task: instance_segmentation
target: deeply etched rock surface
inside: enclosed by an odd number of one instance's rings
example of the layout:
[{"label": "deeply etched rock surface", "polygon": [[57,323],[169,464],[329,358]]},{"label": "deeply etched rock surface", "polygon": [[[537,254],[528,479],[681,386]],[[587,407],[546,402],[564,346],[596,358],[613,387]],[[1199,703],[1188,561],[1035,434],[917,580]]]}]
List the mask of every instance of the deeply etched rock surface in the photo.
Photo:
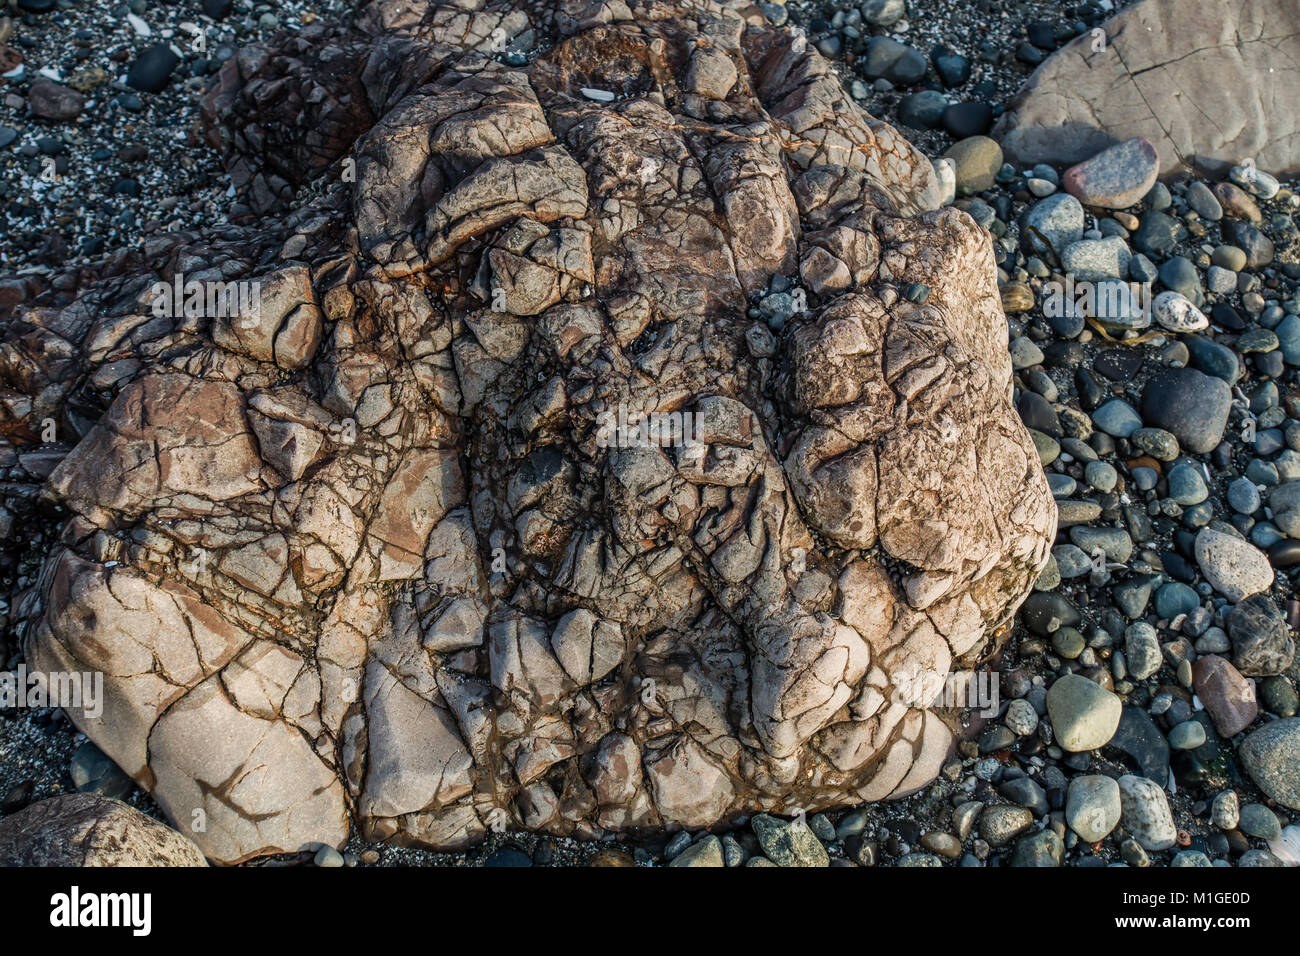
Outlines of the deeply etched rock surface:
[{"label": "deeply etched rock surface", "polygon": [[[368,837],[457,849],[504,825],[586,836],[624,828],[710,825],[753,811],[790,812],[905,795],[935,777],[952,741],[949,727],[931,710],[947,675],[988,653],[1048,557],[1056,515],[1034,448],[1009,401],[1011,369],[990,240],[963,212],[938,209],[933,167],[891,128],[863,115],[818,54],[744,5],[378,1],[341,27],[316,26],[228,61],[207,103],[250,224],[173,234],[35,290],[4,320],[0,365],[10,435],[38,436],[51,420],[69,452],[49,477],[47,493],[70,510],[62,544],[21,606],[28,663],[46,670],[102,670],[107,676],[103,715],[71,715],[218,862],[344,840],[354,820]],[[776,276],[792,306],[769,324],[750,315]]]}]

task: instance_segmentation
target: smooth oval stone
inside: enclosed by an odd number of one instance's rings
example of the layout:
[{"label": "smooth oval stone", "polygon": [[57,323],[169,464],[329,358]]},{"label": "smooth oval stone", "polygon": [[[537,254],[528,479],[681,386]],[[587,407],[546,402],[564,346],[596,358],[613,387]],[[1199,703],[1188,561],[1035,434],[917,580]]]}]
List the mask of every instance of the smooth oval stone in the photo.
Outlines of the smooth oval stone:
[{"label": "smooth oval stone", "polygon": [[1052,437],[1034,429],[1027,429],[1033,442],[1041,464],[1047,466],[1057,459],[1060,453],[1060,444]]},{"label": "smooth oval stone", "polygon": [[[1248,478],[1242,477],[1235,480],[1229,484],[1227,492],[1228,503],[1238,513],[1248,515],[1252,514],[1260,508],[1262,502],[1260,493],[1254,482]],[[1273,561],[1275,567],[1280,566],[1277,562]],[[1300,554],[1296,559],[1300,563]]]},{"label": "smooth oval stone", "polygon": [[1105,433],[1118,438],[1127,438],[1143,425],[1142,419],[1136,411],[1124,400],[1116,398],[1109,401],[1090,414],[1094,425]]},{"label": "smooth oval stone", "polygon": [[944,158],[953,160],[955,167],[957,192],[962,195],[985,191],[994,185],[996,173],[1002,163],[1002,152],[996,141],[981,135],[973,135],[962,139],[949,148],[944,154]]},{"label": "smooth oval stone", "polygon": [[1168,477],[1169,497],[1181,505],[1188,506],[1199,504],[1208,498],[1209,492],[1199,468],[1186,462],[1175,465],[1169,472]]},{"label": "smooth oval stone", "polygon": [[1097,461],[1088,463],[1085,469],[1085,478],[1089,486],[1104,493],[1108,493],[1114,490],[1118,483],[1118,473],[1114,467],[1106,462]]},{"label": "smooth oval stone", "polygon": [[1227,383],[1191,368],[1163,370],[1149,379],[1143,391],[1142,414],[1144,421],[1167,430],[1176,436],[1180,445],[1196,454],[1207,454],[1221,442],[1231,408],[1232,394]]},{"label": "smooth oval stone", "polygon": [[157,43],[143,50],[128,72],[126,79],[127,85],[142,92],[157,93],[163,90],[180,61],[166,43]]},{"label": "smooth oval stone", "polygon": [[1154,144],[1142,137],[1134,137],[1106,149],[1089,159],[1069,169],[1062,178],[1062,187],[1086,205],[1115,209],[1125,209],[1138,203],[1151,189],[1156,182],[1159,172],[1159,159]]},{"label": "smooth oval stone", "polygon": [[1210,189],[1203,182],[1194,181],[1187,186],[1186,196],[1189,206],[1199,215],[1203,218],[1212,221],[1219,221],[1223,215],[1223,210],[1221,205]]},{"label": "smooth oval stone", "polygon": [[1197,721],[1189,720],[1176,725],[1171,729],[1168,737],[1171,748],[1178,750],[1190,750],[1202,746],[1206,741],[1206,735],[1204,727]]},{"label": "smooth oval stone", "polygon": [[1216,247],[1211,257],[1213,264],[1235,273],[1245,270],[1247,259],[1245,252],[1237,247],[1229,245],[1221,245]]},{"label": "smooth oval stone", "polygon": [[1175,581],[1167,583],[1160,587],[1156,593],[1155,600],[1156,612],[1161,619],[1171,620],[1181,614],[1189,613],[1199,605],[1199,596],[1192,588],[1180,582]]},{"label": "smooth oval stone", "polygon": [[1281,837],[1282,829],[1275,814],[1264,805],[1256,803],[1243,805],[1240,809],[1238,829],[1250,836],[1267,841],[1272,841]]},{"label": "smooth oval stone", "polygon": [[1054,651],[1061,657],[1067,660],[1077,659],[1087,646],[1087,642],[1082,633],[1072,627],[1061,627],[1052,635],[1051,639]]},{"label": "smooth oval stone", "polygon": [[1122,708],[1120,698],[1088,678],[1075,674],[1059,678],[1048,691],[1046,703],[1058,745],[1069,752],[1082,752],[1098,749],[1110,740],[1119,724]]},{"label": "smooth oval stone", "polygon": [[1112,778],[1100,775],[1085,775],[1074,778],[1069,785],[1065,812],[1067,824],[1086,842],[1093,843],[1100,841],[1110,834],[1118,824],[1121,816],[1120,786]]}]

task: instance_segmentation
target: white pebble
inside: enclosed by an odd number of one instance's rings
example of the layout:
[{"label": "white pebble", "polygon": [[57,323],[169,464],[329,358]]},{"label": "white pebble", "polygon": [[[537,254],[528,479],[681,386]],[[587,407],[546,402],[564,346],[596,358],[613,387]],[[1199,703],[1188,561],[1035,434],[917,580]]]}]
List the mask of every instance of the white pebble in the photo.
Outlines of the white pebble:
[{"label": "white pebble", "polygon": [[1165,291],[1156,296],[1152,305],[1153,316],[1160,325],[1171,332],[1182,333],[1199,331],[1208,327],[1209,323],[1208,319],[1193,303],[1180,293],[1172,291]]},{"label": "white pebble", "polygon": [[1252,163],[1233,167],[1229,174],[1232,181],[1258,197],[1265,200],[1272,199],[1280,191],[1280,183],[1275,177],[1259,169]]},{"label": "white pebble", "polygon": [[138,37],[147,37],[151,35],[152,31],[146,22],[133,13],[127,13],[127,20]]}]

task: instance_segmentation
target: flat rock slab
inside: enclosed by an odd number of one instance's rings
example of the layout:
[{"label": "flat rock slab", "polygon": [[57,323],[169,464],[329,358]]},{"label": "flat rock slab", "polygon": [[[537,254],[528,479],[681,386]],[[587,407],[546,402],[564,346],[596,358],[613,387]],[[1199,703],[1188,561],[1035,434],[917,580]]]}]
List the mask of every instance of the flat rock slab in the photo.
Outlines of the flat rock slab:
[{"label": "flat rock slab", "polygon": [[1041,163],[1075,164],[1120,141],[1142,136],[1153,142],[1160,156],[1162,175],[1186,164],[1216,165],[1253,157],[1260,168],[1283,174],[1300,167],[1300,114],[1286,106],[1300,98],[1300,74],[1293,65],[1300,59],[1300,9],[1290,0],[1248,0],[1219,4],[1188,3],[1183,0],[1142,0],[1105,23],[1105,46],[1091,33],[1083,34],[1051,57],[1029,78],[991,134],[1002,144],[1007,160],[1021,167]]}]

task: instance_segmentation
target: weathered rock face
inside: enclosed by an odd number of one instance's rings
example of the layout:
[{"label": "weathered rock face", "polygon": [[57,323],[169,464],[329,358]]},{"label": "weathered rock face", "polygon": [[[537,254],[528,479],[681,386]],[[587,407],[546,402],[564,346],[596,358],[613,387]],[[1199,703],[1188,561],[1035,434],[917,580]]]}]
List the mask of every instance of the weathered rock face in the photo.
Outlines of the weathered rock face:
[{"label": "weathered rock face", "polygon": [[1300,56],[1300,20],[1294,0],[1238,0],[1209,4],[1187,3],[1182,0],[1141,0],[1105,23],[1105,43],[1090,33],[1082,35],[1047,60],[1026,83],[993,131],[1011,163],[1077,163],[1117,142],[1140,136],[1155,144],[1165,173],[1185,164],[1235,164],[1252,157],[1261,169],[1284,174],[1300,168],[1297,134],[1300,130],[1294,110],[1277,110],[1277,104],[1294,102],[1300,95],[1300,75],[1293,65]]},{"label": "weathered rock face", "polygon": [[[80,439],[49,479],[49,491],[72,511],[61,548],[24,604],[27,660],[40,668],[106,672],[104,714],[72,718],[160,802],[216,861],[344,840],[352,819],[371,837],[455,849],[501,824],[579,835],[662,825],[706,826],[740,813],[825,807],[907,794],[934,778],[951,743],[950,729],[929,709],[950,671],[975,661],[1017,607],[1048,557],[1056,513],[1033,447],[1010,403],[1010,365],[989,237],[959,210],[937,211],[933,167],[892,129],[862,114],[820,56],[746,7],[597,4],[419,3],[379,0],[344,28],[320,28],[230,61],[209,101],[250,209],[276,209],[292,186],[266,157],[328,172],[298,194],[299,208],[200,236],[173,235],[55,288],[7,321],[0,369],[31,431],[47,416]],[[149,306],[152,284],[258,280],[261,306],[160,316]],[[777,331],[749,316],[751,298],[779,274],[809,306]],[[495,49],[541,50],[517,68]],[[332,115],[329,136],[312,126],[321,109]]]},{"label": "weathered rock face", "polygon": [[152,867],[202,867],[208,864],[195,844],[179,833],[122,802],[93,794],[73,793],[40,801],[0,822],[0,866],[119,867],[147,866]]}]

